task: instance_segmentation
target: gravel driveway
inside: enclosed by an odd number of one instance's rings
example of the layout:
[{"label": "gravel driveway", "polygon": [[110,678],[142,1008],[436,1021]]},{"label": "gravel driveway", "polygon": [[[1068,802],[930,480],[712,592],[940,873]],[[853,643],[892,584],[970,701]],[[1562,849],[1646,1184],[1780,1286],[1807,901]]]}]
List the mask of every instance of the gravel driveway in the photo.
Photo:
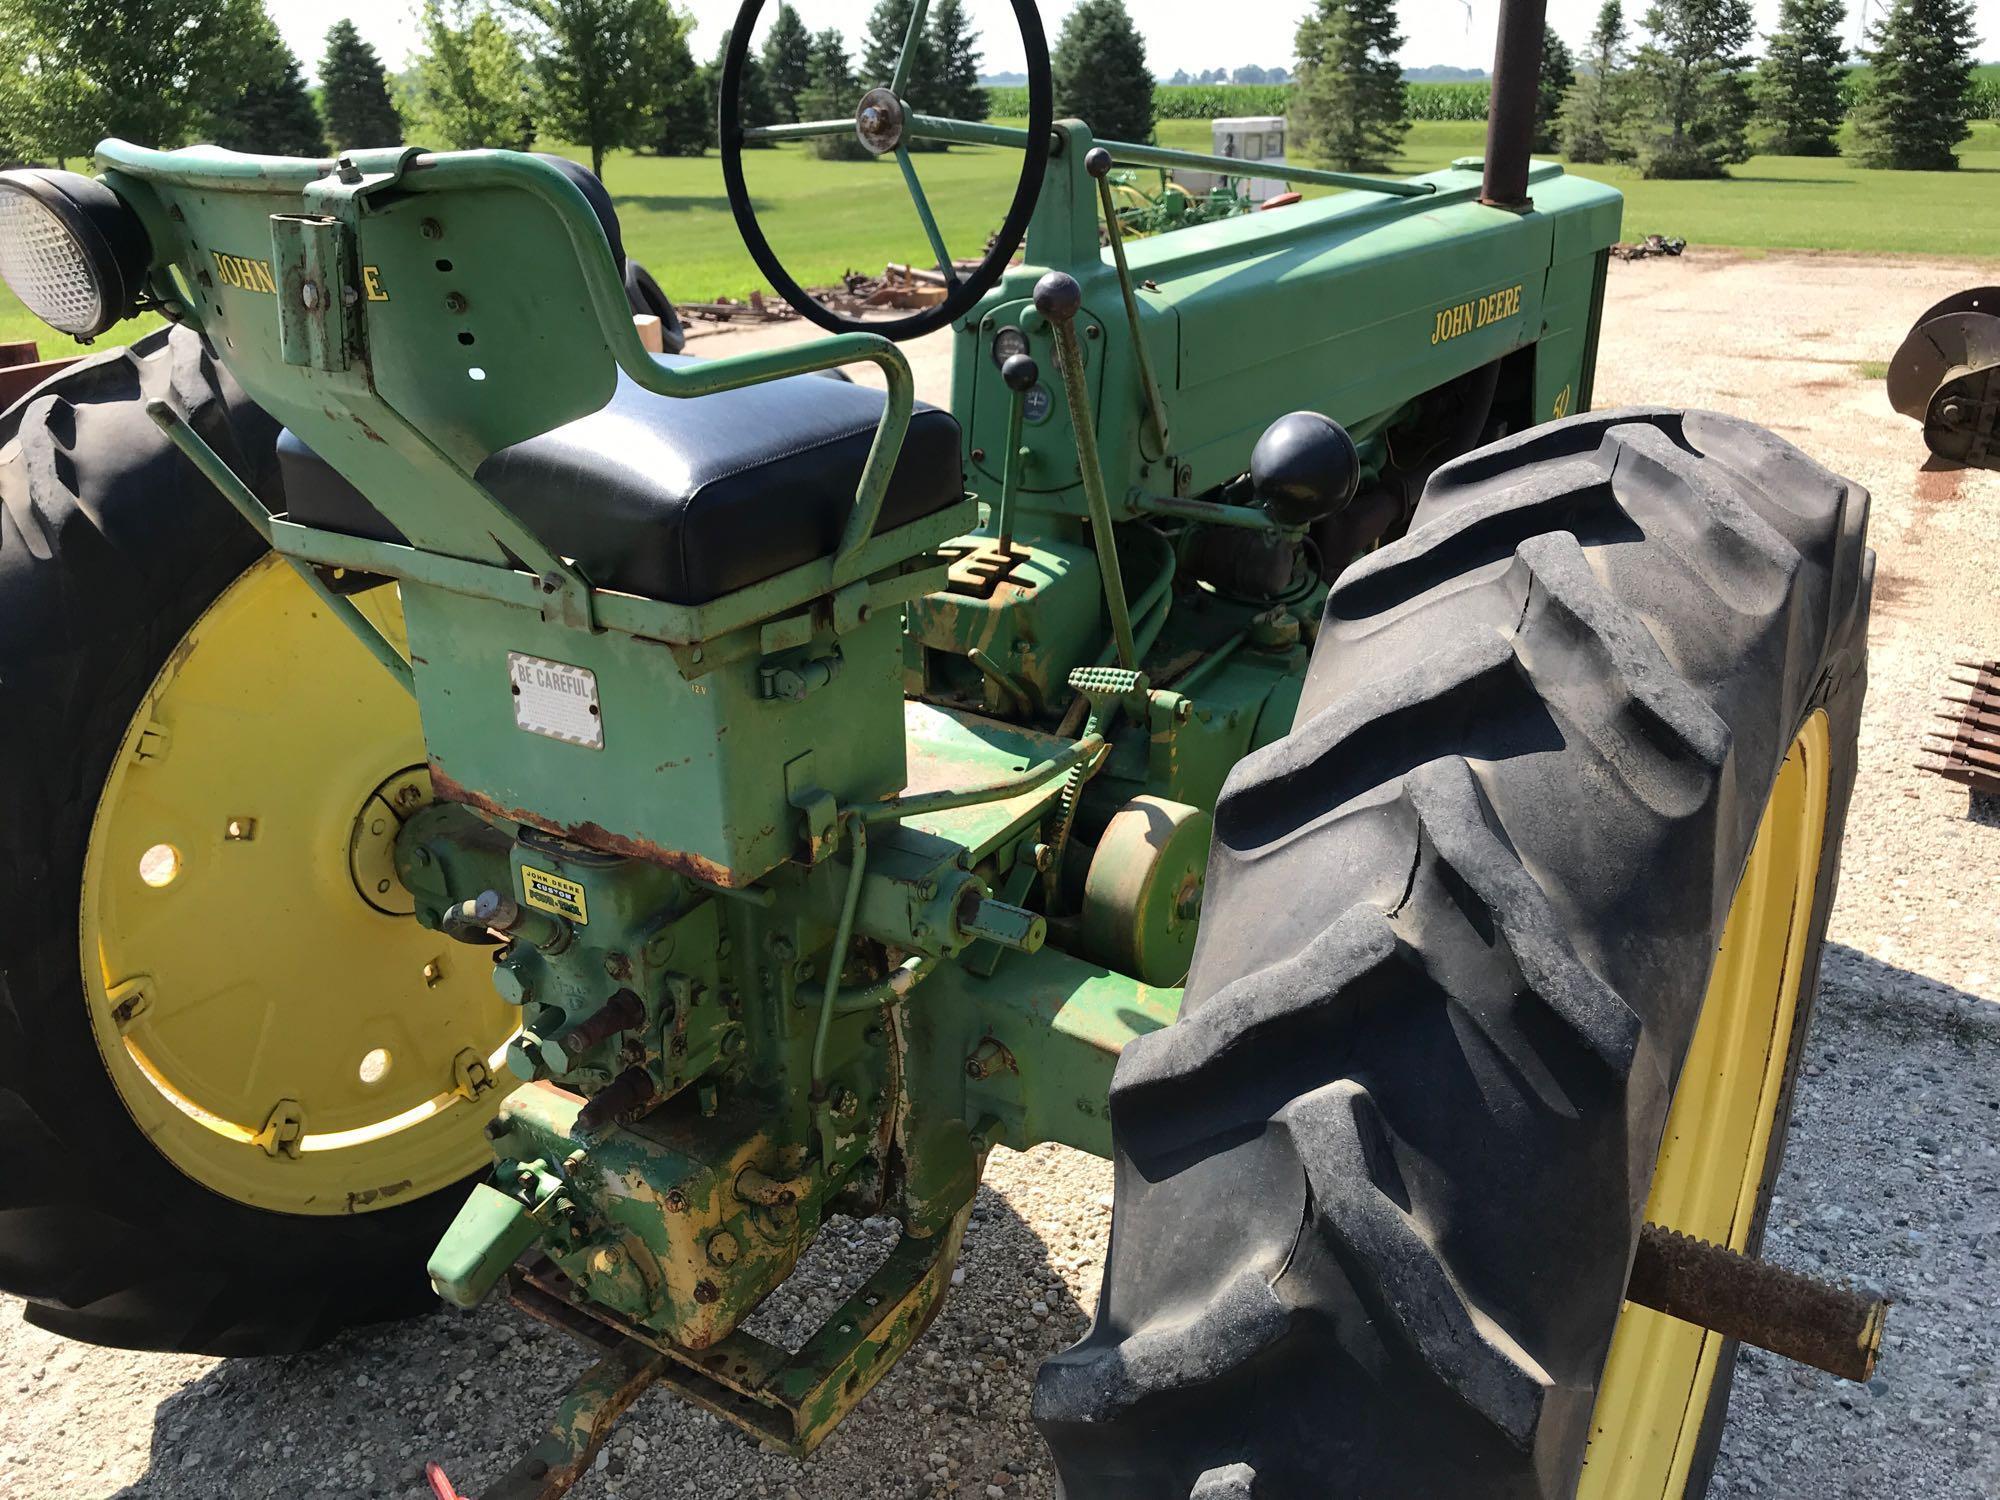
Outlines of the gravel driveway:
[{"label": "gravel driveway", "polygon": [[[1917,429],[1892,413],[1860,362],[1886,360],[1915,314],[1944,293],[1994,278],[1993,266],[1777,254],[1754,258],[1695,250],[1683,259],[1612,267],[1598,402],[1705,406],[1759,419],[1871,489],[1880,558],[1861,769],[1804,1089],[1769,1253],[1801,1270],[1852,1274],[1896,1299],[1880,1376],[1864,1388],[1746,1353],[1713,1495],[1987,1499],[2000,1494],[1995,1365],[2000,1359],[2000,1209],[2000,811],[1912,768],[1917,737],[1961,651],[2000,652],[2000,474],[1923,473]],[[0,1496],[323,1499],[421,1495],[420,1462],[435,1457],[468,1488],[494,1473],[536,1431],[584,1360],[564,1339],[499,1306],[351,1336],[315,1353],[267,1361],[136,1355],[63,1343],[22,1323],[0,1306]],[[931,1332],[806,1466],[765,1453],[710,1417],[656,1393],[634,1408],[577,1496],[909,1500],[920,1496],[1051,1497],[1054,1481],[1027,1415],[1034,1365],[1083,1331],[1109,1219],[1110,1168],[1059,1147],[995,1159],[966,1240],[963,1282]],[[768,1336],[809,1327],[835,1286],[858,1280],[887,1229],[836,1225],[758,1324]],[[943,399],[944,360],[918,356],[927,395]],[[706,354],[746,339],[726,333],[696,346]]]}]

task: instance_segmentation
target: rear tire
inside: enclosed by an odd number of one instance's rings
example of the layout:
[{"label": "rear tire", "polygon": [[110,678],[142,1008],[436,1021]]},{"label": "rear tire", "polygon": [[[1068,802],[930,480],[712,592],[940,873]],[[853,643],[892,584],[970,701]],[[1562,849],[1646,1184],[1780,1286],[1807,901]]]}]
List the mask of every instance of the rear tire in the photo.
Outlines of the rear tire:
[{"label": "rear tire", "polygon": [[[1603,1370],[1668,1116],[1754,837],[1797,744],[1819,744],[1823,820],[1798,887],[1810,903],[1794,1022],[1774,1033],[1783,1076],[1767,1155],[1737,1165],[1756,1186],[1752,1246],[1775,1175],[1854,770],[1872,559],[1864,544],[1868,497],[1762,429],[1714,414],[1632,410],[1544,425],[1450,463],[1432,478],[1407,536],[1351,567],[1333,591],[1292,735],[1240,762],[1219,799],[1203,921],[1181,1021],[1126,1048],[1111,1091],[1118,1189],[1102,1293],[1092,1330],[1040,1371],[1035,1408],[1070,1500],[1558,1497],[1576,1492]],[[1726,1403],[1731,1346],[1723,1357],[1672,1493],[1701,1493]]]},{"label": "rear tire", "polygon": [[[464,1194],[451,1189],[380,1211],[311,1217],[260,1210],[208,1190],[174,1168],[133,1122],[99,1052],[85,1000],[79,937],[80,892],[93,817],[137,706],[196,619],[267,551],[258,536],[173,448],[144,412],[147,399],[164,398],[277,510],[276,423],[250,403],[192,332],[174,328],[64,370],[0,417],[0,780],[10,805],[0,833],[0,1134],[9,1167],[0,1177],[0,1288],[28,1299],[28,1321],[67,1336],[117,1346],[229,1355],[280,1353],[313,1345],[351,1324],[417,1314],[435,1305],[422,1267]],[[216,942],[255,943],[257,932],[217,933]]]}]

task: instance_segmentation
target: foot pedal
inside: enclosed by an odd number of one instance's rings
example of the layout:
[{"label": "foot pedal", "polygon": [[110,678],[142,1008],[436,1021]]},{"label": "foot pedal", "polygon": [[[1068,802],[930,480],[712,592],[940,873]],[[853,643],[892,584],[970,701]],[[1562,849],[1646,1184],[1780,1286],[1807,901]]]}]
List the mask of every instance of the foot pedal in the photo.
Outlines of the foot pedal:
[{"label": "foot pedal", "polygon": [[1085,697],[1093,711],[1100,711],[1112,702],[1146,692],[1150,683],[1144,671],[1106,666],[1091,666],[1074,668],[1067,679],[1071,689]]}]

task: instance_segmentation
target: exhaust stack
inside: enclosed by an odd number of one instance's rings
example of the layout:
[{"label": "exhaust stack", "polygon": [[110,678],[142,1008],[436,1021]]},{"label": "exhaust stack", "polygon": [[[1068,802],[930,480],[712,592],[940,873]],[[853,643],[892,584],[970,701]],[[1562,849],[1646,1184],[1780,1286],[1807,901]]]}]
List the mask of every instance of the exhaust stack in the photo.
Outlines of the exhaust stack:
[{"label": "exhaust stack", "polygon": [[1546,0],[1501,0],[1493,66],[1481,201],[1490,206],[1519,211],[1532,207],[1527,191],[1529,159],[1532,147],[1546,17]]}]

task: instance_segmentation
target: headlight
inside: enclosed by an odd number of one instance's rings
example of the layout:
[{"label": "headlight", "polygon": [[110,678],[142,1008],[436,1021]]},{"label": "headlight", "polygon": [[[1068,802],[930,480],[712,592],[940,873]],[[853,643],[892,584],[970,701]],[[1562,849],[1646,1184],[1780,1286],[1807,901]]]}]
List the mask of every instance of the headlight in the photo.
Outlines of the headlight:
[{"label": "headlight", "polygon": [[87,341],[132,314],[151,253],[136,217],[105,185],[77,173],[37,170],[0,171],[0,279],[31,312],[56,329]]}]

